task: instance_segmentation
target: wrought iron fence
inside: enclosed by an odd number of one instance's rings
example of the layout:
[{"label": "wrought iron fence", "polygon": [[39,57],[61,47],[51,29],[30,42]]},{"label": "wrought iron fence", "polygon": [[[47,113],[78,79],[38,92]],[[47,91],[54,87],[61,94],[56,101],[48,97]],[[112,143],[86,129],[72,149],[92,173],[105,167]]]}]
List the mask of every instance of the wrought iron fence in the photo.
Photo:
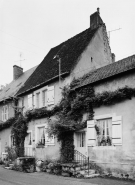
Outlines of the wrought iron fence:
[{"label": "wrought iron fence", "polygon": [[86,156],[79,152],[80,151],[74,150],[74,162],[78,164],[78,166],[80,166],[82,170],[87,170],[88,171],[88,175],[89,175],[89,171],[90,167],[89,157]]}]

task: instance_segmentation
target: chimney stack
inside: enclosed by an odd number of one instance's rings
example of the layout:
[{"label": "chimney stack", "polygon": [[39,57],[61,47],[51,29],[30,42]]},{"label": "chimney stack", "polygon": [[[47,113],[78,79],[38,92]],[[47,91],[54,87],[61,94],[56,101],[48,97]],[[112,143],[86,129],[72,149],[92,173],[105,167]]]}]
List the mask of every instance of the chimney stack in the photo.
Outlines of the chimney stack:
[{"label": "chimney stack", "polygon": [[115,54],[113,53],[111,53],[112,59],[112,63],[116,62],[115,61]]},{"label": "chimney stack", "polygon": [[13,68],[13,80],[15,80],[19,78],[23,73],[23,68],[20,67],[16,65],[14,65]]},{"label": "chimney stack", "polygon": [[90,16],[90,26],[91,30],[96,28],[100,25],[104,23],[103,22],[100,16],[100,10],[101,9],[97,8],[97,11]]}]

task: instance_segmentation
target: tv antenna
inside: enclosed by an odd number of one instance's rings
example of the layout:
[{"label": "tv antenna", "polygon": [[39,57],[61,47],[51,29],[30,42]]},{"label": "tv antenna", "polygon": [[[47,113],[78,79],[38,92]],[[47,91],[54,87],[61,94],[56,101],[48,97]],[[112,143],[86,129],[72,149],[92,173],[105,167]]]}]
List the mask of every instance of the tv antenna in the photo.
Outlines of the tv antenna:
[{"label": "tv antenna", "polygon": [[20,60],[14,62],[20,62],[20,68],[21,66],[21,62],[25,60],[26,59],[22,59],[22,57],[23,53],[21,51],[19,55],[20,59]]},{"label": "tv antenna", "polygon": [[119,28],[117,29],[116,29],[108,31],[108,32],[109,44],[110,42],[110,33],[116,31],[120,30],[121,29],[123,28]]}]

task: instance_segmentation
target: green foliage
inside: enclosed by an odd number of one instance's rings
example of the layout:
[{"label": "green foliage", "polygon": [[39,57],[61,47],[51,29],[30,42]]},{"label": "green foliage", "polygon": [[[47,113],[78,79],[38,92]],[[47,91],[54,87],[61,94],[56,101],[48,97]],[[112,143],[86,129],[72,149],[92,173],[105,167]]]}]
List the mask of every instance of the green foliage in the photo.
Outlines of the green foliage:
[{"label": "green foliage", "polygon": [[28,124],[27,120],[23,115],[19,115],[21,116],[18,116],[18,120],[17,118],[12,127],[12,134],[14,135],[15,141],[16,153],[18,157],[24,156],[24,144],[25,138],[27,134]]},{"label": "green foliage", "polygon": [[102,92],[104,93],[99,93],[95,95],[95,97],[90,100],[93,105],[93,107],[99,107],[103,105],[105,105],[106,106],[115,104],[127,99],[132,99],[130,98],[135,97],[135,88],[131,88],[127,86],[123,87],[125,88],[120,88],[117,90],[112,92],[106,91]]},{"label": "green foliage", "polygon": [[15,161],[16,157],[17,159],[16,148],[8,147],[6,147],[5,150],[8,154],[7,158],[8,156],[8,160]]},{"label": "green foliage", "polygon": [[60,107],[59,106],[55,106],[53,109],[49,110],[48,111],[46,107],[30,110],[28,110],[25,114],[26,119],[27,117],[27,122],[29,122],[29,121],[41,118],[49,118],[54,115],[57,114],[58,111],[60,111]]},{"label": "green foliage", "polygon": [[15,117],[12,117],[10,118],[6,121],[4,123],[0,124],[0,131],[2,131],[4,129],[8,128],[12,126],[16,119]]},{"label": "green foliage", "polygon": [[77,92],[73,90],[69,87],[64,87],[64,88],[62,92],[62,99],[59,106],[61,111],[57,113],[57,119],[53,120],[51,119],[49,120],[49,124],[48,133],[51,135],[56,135],[58,140],[61,144],[61,150],[60,148],[61,154],[61,160],[65,162],[70,162],[72,161],[74,157],[73,132],[77,129],[84,128],[86,125],[86,123],[82,121],[83,115],[84,112],[88,112],[92,120],[93,116],[93,109],[89,102],[87,102],[87,98],[88,96],[93,97],[94,95],[94,91],[92,87],[86,87],[82,89],[81,89]]},{"label": "green foliage", "polygon": [[60,149],[61,155],[61,160],[64,162],[72,162],[74,158],[74,146],[73,142],[74,144],[73,140],[74,142],[73,137],[73,133],[72,131],[68,131],[68,132],[65,133],[67,134],[64,133],[59,136],[62,137],[58,139],[61,139],[61,151]]}]

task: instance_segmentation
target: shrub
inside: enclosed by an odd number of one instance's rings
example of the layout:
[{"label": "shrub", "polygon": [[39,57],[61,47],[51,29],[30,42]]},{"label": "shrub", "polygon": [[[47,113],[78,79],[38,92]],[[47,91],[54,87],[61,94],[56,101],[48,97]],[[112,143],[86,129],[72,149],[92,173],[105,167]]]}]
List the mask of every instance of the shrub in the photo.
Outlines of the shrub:
[{"label": "shrub", "polygon": [[6,152],[9,154],[7,156],[8,160],[15,161],[15,160],[17,157],[16,151],[15,148],[10,147],[6,147]]}]

